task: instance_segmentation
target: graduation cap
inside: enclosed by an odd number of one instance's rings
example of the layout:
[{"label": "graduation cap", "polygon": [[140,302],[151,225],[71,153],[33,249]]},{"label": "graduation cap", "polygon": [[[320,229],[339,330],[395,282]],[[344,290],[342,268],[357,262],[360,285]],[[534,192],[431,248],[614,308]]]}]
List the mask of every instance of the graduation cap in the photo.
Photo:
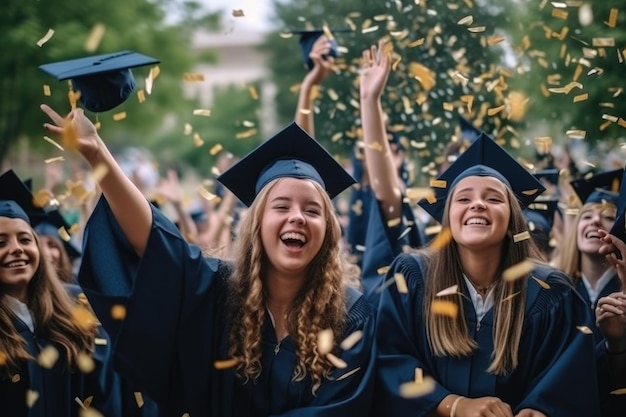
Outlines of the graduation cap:
[{"label": "graduation cap", "polygon": [[332,198],[348,187],[356,182],[345,170],[316,140],[311,137],[294,122],[263,143],[218,177],[217,180],[237,196],[246,206],[250,206],[261,189],[274,179],[285,177],[313,180],[321,184]]},{"label": "graduation cap", "polygon": [[552,185],[558,185],[560,173],[558,169],[554,168],[555,169],[548,169],[538,170],[533,175],[541,181],[545,181]]},{"label": "graduation cap", "polygon": [[549,235],[553,225],[554,219],[554,215],[558,207],[558,199],[552,198],[544,199],[536,200],[528,205],[528,206],[524,211],[524,215],[531,234],[539,233]]},{"label": "graduation cap", "polygon": [[45,219],[46,213],[43,209],[34,205],[34,198],[31,192],[12,169],[0,175],[0,217],[19,218],[24,220],[33,226],[36,225]]},{"label": "graduation cap", "polygon": [[481,130],[477,128],[468,120],[462,116],[458,116],[459,124],[461,130],[460,135],[460,141],[467,140],[471,143],[478,138],[482,132]]},{"label": "graduation cap", "polygon": [[626,170],[622,176],[621,184],[619,192],[617,207],[617,218],[614,223],[613,227],[611,228],[610,233],[620,239],[624,242],[626,242]]},{"label": "graduation cap", "polygon": [[[338,50],[338,44],[336,40],[333,36],[327,36],[332,35],[330,31],[326,31],[322,29],[313,29],[309,30],[296,30],[291,32],[300,36],[299,41],[302,59],[310,71],[315,66],[309,56],[314,44],[318,38],[326,34],[331,45],[331,48],[328,55],[332,57],[337,57],[339,53]],[[341,29],[333,32],[346,32],[349,30]]]},{"label": "graduation cap", "polygon": [[[46,218],[39,223],[34,227],[37,234],[41,236],[50,236],[61,241],[68,255],[71,260],[78,259],[81,255],[81,251],[78,247],[69,237],[70,226],[58,210],[53,210],[46,213]],[[64,229],[64,233],[60,231]]]},{"label": "graduation cap", "polygon": [[611,203],[617,206],[620,187],[624,171],[624,168],[616,170],[610,171],[597,174],[589,178],[585,178],[574,180],[570,182],[582,204],[593,203]]},{"label": "graduation cap", "polygon": [[540,194],[545,190],[545,186],[512,157],[509,153],[483,132],[477,138],[437,179],[439,187],[434,187],[436,201],[431,203],[424,198],[417,203],[428,212],[432,217],[441,223],[443,216],[444,206],[450,190],[462,179],[471,176],[487,176],[494,177],[509,187],[517,197],[523,208],[527,206]]},{"label": "graduation cap", "polygon": [[131,68],[160,63],[160,60],[131,51],[113,53],[94,56],[47,64],[39,66],[41,70],[55,77],[60,81],[71,79],[74,90],[80,91],[80,100],[86,109],[93,112],[101,112],[109,110],[121,104],[128,98],[135,88],[135,82]]}]

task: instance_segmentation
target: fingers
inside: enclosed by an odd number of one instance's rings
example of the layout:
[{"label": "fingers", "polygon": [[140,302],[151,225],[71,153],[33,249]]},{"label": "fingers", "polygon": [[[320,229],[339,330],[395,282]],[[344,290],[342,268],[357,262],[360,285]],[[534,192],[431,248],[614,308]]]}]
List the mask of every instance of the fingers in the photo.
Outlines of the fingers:
[{"label": "fingers", "polygon": [[59,127],[63,125],[64,121],[63,117],[62,117],[55,111],[52,108],[45,104],[41,104],[40,107],[43,112]]}]

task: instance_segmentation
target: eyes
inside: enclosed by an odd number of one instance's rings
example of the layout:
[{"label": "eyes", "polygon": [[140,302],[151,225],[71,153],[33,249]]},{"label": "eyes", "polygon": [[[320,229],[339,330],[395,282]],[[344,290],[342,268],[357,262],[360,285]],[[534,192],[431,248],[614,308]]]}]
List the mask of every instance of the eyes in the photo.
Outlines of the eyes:
[{"label": "eyes", "polygon": [[[505,202],[505,199],[501,196],[493,194],[494,195],[489,195],[483,198],[480,198],[484,201],[489,202],[495,204],[500,204]],[[471,203],[473,199],[466,195],[460,195],[456,197],[454,201],[461,203],[468,204],[466,203]]]},{"label": "eyes", "polygon": [[[613,222],[615,221],[615,215],[607,213],[601,213],[599,214],[601,222],[602,221]],[[592,221],[590,220],[594,219],[597,213],[594,213],[593,211],[589,211],[584,213],[581,215],[581,220]]]},{"label": "eyes", "polygon": [[[25,246],[34,243],[34,237],[28,234],[21,234],[16,237],[17,242],[21,245]],[[10,239],[7,235],[0,237],[0,249],[9,245]]]},{"label": "eyes", "polygon": [[[310,206],[303,209],[302,208],[302,212],[308,215],[315,216],[321,216],[322,212],[321,209],[316,206]],[[277,211],[280,212],[287,212],[291,210],[291,207],[286,204],[282,203],[280,204],[276,204],[271,207],[272,209]]]}]

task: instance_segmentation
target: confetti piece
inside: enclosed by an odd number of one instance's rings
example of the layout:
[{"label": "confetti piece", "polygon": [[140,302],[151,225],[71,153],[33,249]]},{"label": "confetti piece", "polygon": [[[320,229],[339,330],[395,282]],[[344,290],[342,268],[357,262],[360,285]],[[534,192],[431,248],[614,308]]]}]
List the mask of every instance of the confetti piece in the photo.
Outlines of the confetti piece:
[{"label": "confetti piece", "polygon": [[425,38],[421,38],[407,44],[406,47],[411,48],[412,48],[423,45],[425,41]]},{"label": "confetti piece", "polygon": [[435,226],[430,226],[425,228],[424,233],[428,236],[441,232],[442,228],[442,226],[440,225],[433,225]]},{"label": "confetti piece", "polygon": [[453,295],[458,293],[458,285],[454,285],[440,291],[434,296],[439,297],[450,295]]},{"label": "confetti piece", "polygon": [[403,294],[407,294],[408,292],[408,288],[404,275],[400,273],[395,273],[393,278],[397,287],[398,293]]},{"label": "confetti piece", "polygon": [[531,278],[532,278],[544,289],[548,290],[551,288],[549,284],[546,282],[536,277],[532,276]]},{"label": "confetti piece", "polygon": [[28,408],[32,408],[38,399],[40,394],[36,391],[29,389],[28,389],[26,393],[26,404]]},{"label": "confetti piece", "polygon": [[589,327],[585,326],[577,326],[576,328],[582,333],[588,335],[594,334],[593,333],[593,332]]},{"label": "confetti piece", "polygon": [[334,338],[333,334],[332,329],[325,329],[320,331],[317,335],[317,345],[318,343],[317,349],[320,355],[325,355],[331,352],[333,347],[334,342]]},{"label": "confetti piece", "polygon": [[438,235],[429,243],[429,248],[436,251],[440,250],[444,247],[450,242],[452,238],[452,234],[449,228],[442,228]]},{"label": "confetti piece", "polygon": [[548,91],[552,93],[561,94],[569,94],[569,93],[573,88],[577,88],[582,89],[583,87],[582,83],[572,81],[574,82],[569,82],[566,86],[557,88],[549,88]]},{"label": "confetti piece", "polygon": [[21,378],[19,374],[15,374],[11,377],[11,381],[14,383],[20,382]]},{"label": "confetti piece", "polygon": [[564,10],[560,9],[553,9],[552,13],[552,17],[559,19],[561,19],[566,20],[568,16],[568,12]]},{"label": "confetti piece", "polygon": [[39,40],[38,39],[37,44],[40,48],[41,47],[47,42],[51,39],[55,32],[53,29],[48,29],[47,33]]},{"label": "confetti piece", "polygon": [[366,28],[361,29],[361,33],[364,34],[365,34],[377,31],[379,28],[376,24],[375,26],[371,26]]},{"label": "confetti piece", "polygon": [[111,307],[111,310],[110,315],[112,319],[117,320],[122,320],[125,318],[126,314],[126,308],[124,305],[120,304],[116,304]]},{"label": "confetti piece", "polygon": [[66,148],[75,150],[78,149],[79,144],[78,139],[78,135],[75,126],[69,118],[65,118],[64,121],[62,130],[61,135],[63,144]]},{"label": "confetti piece", "polygon": [[616,8],[611,8],[609,14],[609,16],[608,21],[605,21],[604,24],[611,28],[615,28],[616,26],[617,21],[618,17],[618,9]]},{"label": "confetti piece", "polygon": [[44,160],[45,165],[46,164],[49,164],[57,162],[62,162],[66,159],[62,156],[58,156],[58,157],[49,158]]},{"label": "confetti piece", "polygon": [[582,130],[568,130],[565,135],[572,139],[585,139],[586,135],[586,131]]},{"label": "confetti piece", "polygon": [[518,242],[526,240],[531,239],[531,236],[529,232],[527,231],[525,231],[514,235],[513,238],[514,243],[518,243]]},{"label": "confetti piece", "polygon": [[473,22],[473,16],[469,15],[461,19],[457,22],[457,25],[471,25]]},{"label": "confetti piece", "polygon": [[340,381],[349,377],[353,375],[358,372],[361,368],[359,367],[347,372],[336,379],[336,381]]},{"label": "confetti piece", "polygon": [[230,358],[232,359],[219,360],[215,361],[214,364],[214,368],[218,370],[223,370],[231,368],[236,366],[239,362],[240,361],[236,358]]},{"label": "confetti piece", "polygon": [[45,84],[43,86],[43,92],[44,96],[51,96],[51,90],[49,85]]},{"label": "confetti piece", "polygon": [[214,156],[220,152],[223,148],[224,147],[220,144],[216,144],[210,149],[209,153],[213,156]]},{"label": "confetti piece", "polygon": [[417,398],[427,395],[431,393],[435,390],[436,386],[435,380],[433,378],[426,376],[421,383],[417,383],[413,381],[401,384],[399,388],[399,392],[401,397],[408,399]]},{"label": "confetti piece", "polygon": [[145,81],[145,90],[148,95],[152,94],[152,90],[154,82],[160,73],[160,68],[157,66],[155,66],[150,69],[149,74]]},{"label": "confetti piece", "polygon": [[415,371],[414,382],[418,384],[421,383],[423,383],[424,379],[423,369],[419,368],[419,367],[415,369]]},{"label": "confetti piece", "polygon": [[456,318],[458,314],[458,305],[451,301],[443,300],[433,300],[431,306],[431,314],[440,315],[446,316],[452,318]]},{"label": "confetti piece", "polygon": [[493,35],[494,36],[489,36],[487,39],[487,44],[490,46],[492,46],[500,43],[506,40],[505,39],[503,36],[499,36]]},{"label": "confetti piece", "polygon": [[93,372],[95,368],[95,363],[91,355],[87,354],[83,352],[80,352],[77,358],[77,365],[80,371],[86,374]]},{"label": "confetti piece", "polygon": [[71,240],[71,236],[70,235],[67,231],[64,226],[62,226],[56,230],[63,241],[68,242]]},{"label": "confetti piece", "polygon": [[585,94],[582,94],[574,96],[573,101],[575,103],[583,101],[586,101],[588,98],[588,93],[583,93]]},{"label": "confetti piece", "polygon": [[532,189],[528,190],[523,190],[522,193],[524,195],[531,196],[535,194],[540,190],[537,189]]},{"label": "confetti piece", "polygon": [[134,395],[136,403],[138,407],[138,408],[142,408],[145,403],[141,392],[134,392]]},{"label": "confetti piece", "polygon": [[445,180],[431,180],[430,183],[430,187],[435,188],[445,189],[447,186],[447,181]]},{"label": "confetti piece", "polygon": [[213,200],[218,196],[210,192],[204,187],[201,185],[198,190],[201,197],[208,201],[212,201]]},{"label": "confetti piece", "polygon": [[343,340],[340,345],[341,349],[345,350],[349,350],[353,348],[362,338],[363,334],[363,331],[359,330],[356,331],[352,333]]},{"label": "confetti piece", "polygon": [[80,417],[105,417],[101,413],[93,408],[87,407],[87,408],[78,410],[80,411]]},{"label": "confetti piece", "polygon": [[88,52],[92,53],[96,51],[100,44],[106,31],[106,26],[101,23],[96,23],[92,28],[89,35],[86,40],[84,45],[84,49]]},{"label": "confetti piece", "polygon": [[330,29],[326,23],[324,23],[322,27],[323,32],[325,37],[329,40],[331,41],[334,40],[334,37]]},{"label": "confetti piece", "polygon": [[108,344],[108,340],[104,338],[95,338],[94,342],[96,346],[97,345],[106,345]]},{"label": "confetti piece", "polygon": [[521,291],[518,291],[502,299],[501,302],[505,302],[511,300],[515,297],[521,293]]},{"label": "confetti piece", "polygon": [[187,123],[185,123],[184,128],[184,134],[187,135],[191,134],[193,132],[193,128],[191,124]]},{"label": "confetti piece", "polygon": [[387,227],[392,228],[397,226],[401,224],[402,222],[402,218],[400,217],[396,217],[398,218],[394,218],[387,221]]},{"label": "confetti piece", "polygon": [[[378,275],[386,275],[390,268],[390,266],[385,266],[378,268],[376,272],[377,272]],[[365,252],[365,248],[363,248],[362,252]]]},{"label": "confetti piece", "polygon": [[64,148],[55,141],[49,137],[45,136],[43,136],[43,139],[49,143],[53,145],[62,151],[64,151]]},{"label": "confetti piece", "polygon": [[127,113],[125,112],[119,112],[114,114],[113,115],[113,120],[116,121],[120,121],[126,119],[127,115]]},{"label": "confetti piece", "polygon": [[235,139],[245,139],[255,135],[256,133],[257,135],[257,129],[253,128],[243,132],[237,133],[235,137],[237,138]]},{"label": "confetti piece", "polygon": [[183,81],[188,82],[203,82],[205,79],[204,74],[198,73],[192,73],[186,72],[184,73],[183,74]]},{"label": "confetti piece", "polygon": [[89,408],[90,407],[94,397],[93,396],[89,396],[83,401],[83,405],[87,408]]},{"label": "confetti piece", "polygon": [[467,29],[469,32],[476,33],[484,32],[486,30],[486,26],[479,26],[475,27],[470,27]]},{"label": "confetti piece", "polygon": [[93,182],[98,183],[100,183],[103,178],[108,174],[109,170],[107,166],[103,164],[99,164],[92,170],[90,178],[91,178]]},{"label": "confetti piece", "polygon": [[47,369],[52,369],[57,361],[59,357],[59,353],[57,349],[50,345],[43,348],[40,352],[37,359],[38,363],[43,367]]},{"label": "confetti piece", "polygon": [[203,146],[204,142],[198,133],[195,133],[193,137],[194,146],[198,148],[199,147]]},{"label": "confetti piece", "polygon": [[506,106],[505,105],[501,105],[501,106],[490,108],[487,111],[488,116],[493,116],[504,110]]},{"label": "confetti piece", "polygon": [[592,43],[593,47],[614,47],[615,45],[615,39],[611,37],[612,38],[594,38],[592,39]]},{"label": "confetti piece", "polygon": [[611,115],[607,114],[603,114],[602,117],[602,119],[607,120],[614,123],[618,121],[618,117],[616,116]]},{"label": "confetti piece", "polygon": [[233,17],[244,17],[244,11],[241,9],[233,9],[232,14]]},{"label": "confetti piece", "polygon": [[619,388],[621,389],[617,389],[610,392],[611,395],[626,395],[626,388]]},{"label": "confetti piece", "polygon": [[502,275],[502,279],[506,281],[514,281],[523,277],[527,275],[534,270],[535,264],[531,260],[527,259],[512,266],[503,271]]},{"label": "confetti piece", "polygon": [[203,116],[208,117],[211,115],[211,110],[207,109],[194,109],[193,111],[193,115],[199,116]]},{"label": "confetti piece", "polygon": [[344,369],[347,367],[347,363],[340,358],[329,352],[326,356],[327,360],[335,367],[339,369]]},{"label": "confetti piece", "polygon": [[49,190],[41,189],[34,194],[33,199],[33,204],[37,207],[44,208],[48,206],[51,201],[54,197],[54,196]]},{"label": "confetti piece", "polygon": [[137,93],[137,98],[139,102],[139,103],[143,103],[146,99],[145,92],[145,90],[141,89],[139,89]]},{"label": "confetti piece", "polygon": [[72,313],[72,318],[77,326],[84,330],[90,330],[97,326],[98,322],[96,318],[92,312],[89,308],[81,305],[78,305],[73,308]]},{"label": "confetti piece", "polygon": [[248,90],[251,97],[255,101],[259,99],[259,96],[255,86],[251,85],[249,87],[248,85]]}]

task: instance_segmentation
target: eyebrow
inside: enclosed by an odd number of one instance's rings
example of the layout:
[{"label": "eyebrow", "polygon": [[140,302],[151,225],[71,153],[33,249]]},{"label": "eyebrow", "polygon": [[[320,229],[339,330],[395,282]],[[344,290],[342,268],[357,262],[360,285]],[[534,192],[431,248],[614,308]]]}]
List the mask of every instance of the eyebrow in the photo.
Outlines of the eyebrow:
[{"label": "eyebrow", "polygon": [[[278,196],[271,199],[270,202],[284,201],[288,201],[286,202],[292,201],[292,199],[288,197],[282,196]],[[308,200],[307,203],[309,205],[314,205],[321,208],[323,206],[318,201],[314,200]]]},{"label": "eyebrow", "polygon": [[[504,192],[501,190],[492,187],[488,187],[487,186],[486,191],[491,192],[496,192],[503,195],[506,195],[506,192]],[[455,194],[458,193],[470,191],[474,191],[475,189],[475,187],[466,187],[462,189],[456,191]]]}]

